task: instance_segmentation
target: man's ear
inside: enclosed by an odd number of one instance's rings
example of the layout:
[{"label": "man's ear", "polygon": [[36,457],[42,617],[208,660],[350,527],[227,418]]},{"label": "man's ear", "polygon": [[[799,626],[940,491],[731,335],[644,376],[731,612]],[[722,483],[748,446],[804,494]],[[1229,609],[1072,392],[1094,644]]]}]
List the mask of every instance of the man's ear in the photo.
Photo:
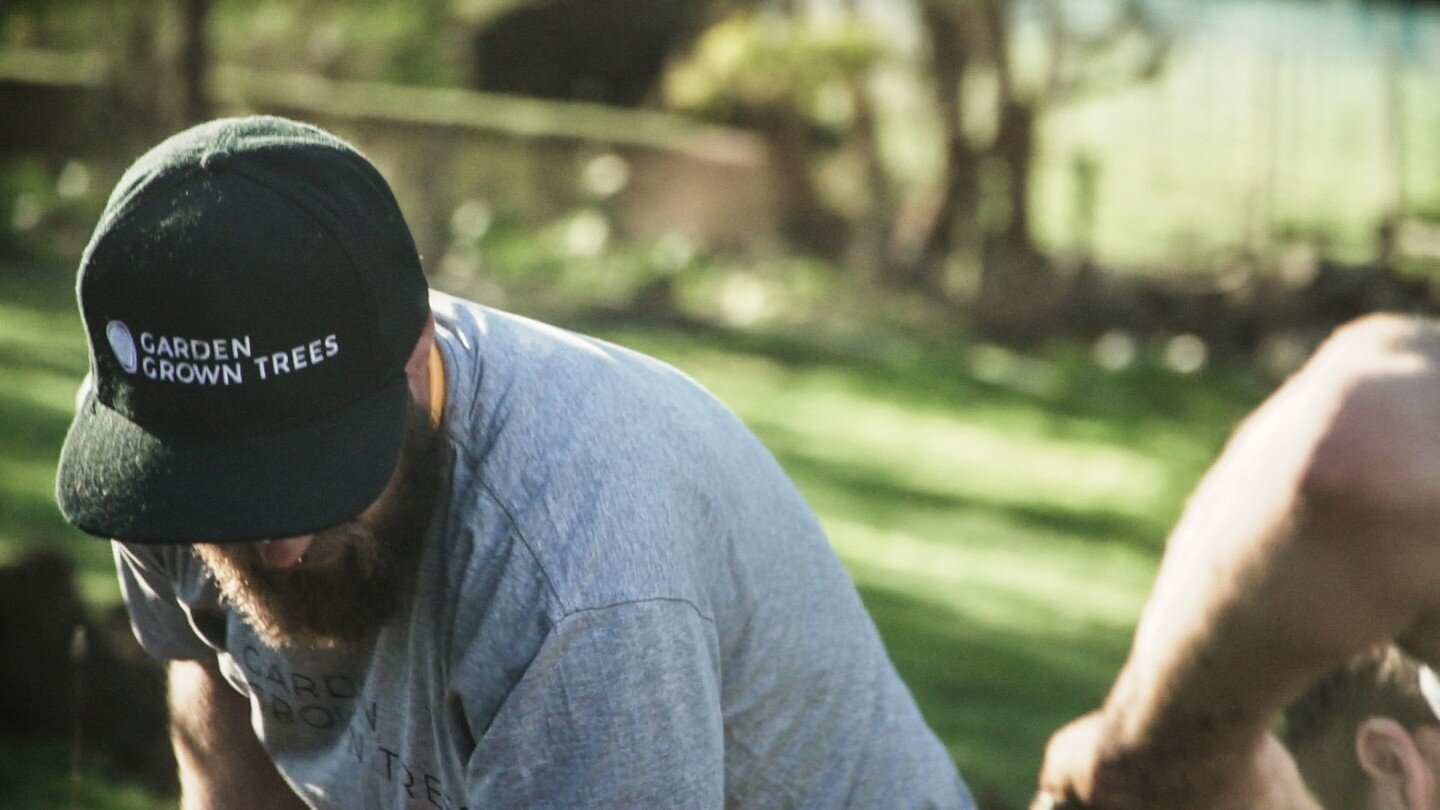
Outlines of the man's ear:
[{"label": "man's ear", "polygon": [[1355,742],[1356,754],[1360,765],[1378,792],[1385,795],[1402,797],[1406,807],[1415,810],[1424,809],[1434,787],[1435,776],[1431,771],[1409,732],[1395,720],[1384,717],[1369,717],[1357,727]]},{"label": "man's ear", "polygon": [[428,316],[425,324],[405,368],[412,396],[416,402],[428,409],[430,398],[430,358],[434,341],[435,322],[433,314]]}]

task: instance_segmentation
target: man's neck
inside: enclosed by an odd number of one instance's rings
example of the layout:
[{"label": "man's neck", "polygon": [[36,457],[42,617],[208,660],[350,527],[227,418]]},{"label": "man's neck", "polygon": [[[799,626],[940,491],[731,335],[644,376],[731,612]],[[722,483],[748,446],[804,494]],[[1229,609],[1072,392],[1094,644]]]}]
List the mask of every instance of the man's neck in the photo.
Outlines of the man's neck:
[{"label": "man's neck", "polygon": [[429,376],[430,412],[432,423],[437,429],[441,423],[444,410],[446,385],[445,384],[445,368],[441,353],[437,345],[432,343],[429,364]]}]

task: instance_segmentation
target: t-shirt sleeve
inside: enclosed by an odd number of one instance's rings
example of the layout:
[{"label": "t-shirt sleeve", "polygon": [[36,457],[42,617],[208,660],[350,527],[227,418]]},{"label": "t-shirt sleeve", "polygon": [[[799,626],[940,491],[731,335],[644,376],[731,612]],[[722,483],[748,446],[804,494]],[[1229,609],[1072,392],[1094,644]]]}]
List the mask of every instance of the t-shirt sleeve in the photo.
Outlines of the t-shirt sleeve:
[{"label": "t-shirt sleeve", "polygon": [[480,733],[466,773],[469,807],[512,806],[539,807],[719,807],[724,799],[724,748],[715,626],[688,603],[676,600],[651,600],[573,613],[559,621],[487,730]]},{"label": "t-shirt sleeve", "polygon": [[121,590],[135,636],[147,653],[160,660],[196,660],[214,656],[214,650],[204,642],[192,624],[189,612],[182,605],[176,593],[177,585],[185,571],[177,547],[129,546],[114,541],[112,548]]}]

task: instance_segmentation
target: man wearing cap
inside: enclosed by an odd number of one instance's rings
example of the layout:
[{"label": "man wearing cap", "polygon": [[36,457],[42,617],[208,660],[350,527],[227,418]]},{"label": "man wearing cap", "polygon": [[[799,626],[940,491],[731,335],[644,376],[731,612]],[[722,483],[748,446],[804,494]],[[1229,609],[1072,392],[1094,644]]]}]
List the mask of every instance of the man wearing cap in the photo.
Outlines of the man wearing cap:
[{"label": "man wearing cap", "polygon": [[1049,743],[1036,806],[1126,808],[1316,808],[1290,757],[1270,730],[1286,703],[1313,682],[1370,646],[1390,640],[1431,667],[1440,664],[1440,324],[1380,314],[1343,327],[1255,413],[1242,424],[1191,500],[1172,535],[1127,661],[1102,708],[1061,729]]},{"label": "man wearing cap", "polygon": [[82,530],[111,539],[135,633],[149,653],[170,662],[172,724],[186,806],[272,806],[298,799],[313,807],[710,806],[971,806],[948,754],[925,724],[810,511],[770,456],[725,408],[677,370],[630,351],[427,290],[411,237],[384,180],[354,149],[320,130],[273,117],[216,121],[176,135],[140,159],[119,182],[81,262],[78,293],[91,348],[90,369],[61,459],[57,488],[61,511]]}]

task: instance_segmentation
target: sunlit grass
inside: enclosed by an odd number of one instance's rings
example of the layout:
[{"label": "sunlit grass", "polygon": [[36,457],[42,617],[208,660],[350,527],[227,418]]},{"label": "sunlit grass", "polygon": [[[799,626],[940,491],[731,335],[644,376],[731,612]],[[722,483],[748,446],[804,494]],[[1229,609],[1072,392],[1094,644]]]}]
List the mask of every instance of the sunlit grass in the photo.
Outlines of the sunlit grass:
[{"label": "sunlit grass", "polygon": [[86,367],[85,340],[74,304],[72,269],[60,266],[28,265],[0,268],[0,565],[34,549],[59,548],[67,552],[76,565],[79,589],[97,608],[118,603],[119,595],[107,544],[86,536],[64,523],[53,502],[55,462],[73,411],[75,394]]},{"label": "sunlit grass", "polygon": [[[34,408],[68,417],[73,410],[80,375],[78,371],[53,371],[48,369],[16,367],[8,369],[6,378],[0,381],[0,396],[14,399],[22,407]],[[29,355],[32,347],[23,347],[19,350]]]},{"label": "sunlit grass", "polygon": [[1098,370],[1082,352],[1059,350],[1042,357],[1008,356],[1004,349],[982,346],[900,353],[898,363],[856,360],[796,340],[613,330],[608,337],[676,363],[737,410],[768,445],[817,511],[835,548],[855,578],[902,674],[969,780],[1022,806],[1033,785],[1045,739],[1062,722],[1098,704],[1121,661],[1167,532],[1187,494],[1235,421],[1259,396],[1264,386],[1244,375],[1220,371],[1192,379],[1147,366],[1117,377]]},{"label": "sunlit grass", "polygon": [[[1261,395],[1264,386],[1244,374],[1221,370],[1184,378],[1147,362],[1119,375],[1099,371],[1084,351],[1063,348],[1024,356],[998,347],[908,344],[877,353],[826,345],[814,336],[610,328],[604,336],[675,363],[733,407],[766,443],[815,508],[839,556],[850,570],[904,680],[971,783],[1020,806],[1031,788],[1045,738],[1059,724],[1099,702],[1123,655],[1167,530],[1187,493],[1237,417]],[[22,270],[0,275],[0,554],[1,563],[33,548],[61,548],[74,559],[83,593],[99,607],[119,602],[107,545],[65,526],[52,504],[54,465],[87,360],[67,270]]]}]

